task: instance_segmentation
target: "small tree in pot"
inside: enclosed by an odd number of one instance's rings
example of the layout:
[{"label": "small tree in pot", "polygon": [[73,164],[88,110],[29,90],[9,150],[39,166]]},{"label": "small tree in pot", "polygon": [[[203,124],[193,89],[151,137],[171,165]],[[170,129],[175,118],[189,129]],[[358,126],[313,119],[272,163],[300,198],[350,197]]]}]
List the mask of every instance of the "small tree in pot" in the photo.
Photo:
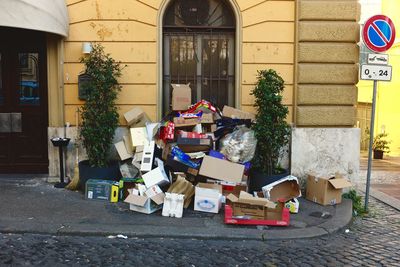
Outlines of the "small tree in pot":
[{"label": "small tree in pot", "polygon": [[[86,74],[91,78],[84,85],[86,100],[85,104],[81,107],[81,114],[82,122],[80,131],[80,135],[88,157],[88,161],[80,162],[79,167],[80,167],[81,189],[86,180],[92,178],[99,178],[118,179],[118,177],[110,177],[110,175],[119,175],[118,165],[111,168],[118,171],[114,174],[106,173],[109,166],[109,152],[115,132],[118,125],[119,116],[115,102],[121,87],[117,80],[121,75],[121,69],[120,64],[104,52],[103,46],[99,44],[94,44],[89,55],[81,58],[80,62],[85,64],[86,70]],[[89,177],[84,177],[88,166],[92,167],[93,174],[89,173]]]},{"label": "small tree in pot", "polygon": [[278,162],[281,155],[283,147],[288,144],[291,130],[286,120],[288,113],[288,108],[282,104],[282,94],[284,87],[284,80],[277,74],[275,70],[270,69],[266,70],[258,71],[257,84],[251,93],[255,98],[254,106],[257,112],[256,117],[256,122],[252,128],[257,139],[257,146],[255,155],[252,161],[252,174],[250,178],[250,190],[257,191],[264,185],[268,183],[269,177],[282,171],[278,169]]}]

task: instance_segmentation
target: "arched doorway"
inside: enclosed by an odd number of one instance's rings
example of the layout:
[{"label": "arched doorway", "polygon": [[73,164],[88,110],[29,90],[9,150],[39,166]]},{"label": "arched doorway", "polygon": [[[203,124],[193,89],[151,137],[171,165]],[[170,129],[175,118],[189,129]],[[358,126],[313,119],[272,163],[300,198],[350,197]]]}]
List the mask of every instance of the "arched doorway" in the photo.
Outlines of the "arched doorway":
[{"label": "arched doorway", "polygon": [[229,3],[225,0],[176,0],[170,2],[163,18],[163,101],[162,106],[164,115],[170,108],[171,90],[170,83],[189,83],[192,90],[192,103],[196,102],[202,99],[208,100],[220,108],[226,105],[235,106],[235,35],[236,25],[234,13]]}]

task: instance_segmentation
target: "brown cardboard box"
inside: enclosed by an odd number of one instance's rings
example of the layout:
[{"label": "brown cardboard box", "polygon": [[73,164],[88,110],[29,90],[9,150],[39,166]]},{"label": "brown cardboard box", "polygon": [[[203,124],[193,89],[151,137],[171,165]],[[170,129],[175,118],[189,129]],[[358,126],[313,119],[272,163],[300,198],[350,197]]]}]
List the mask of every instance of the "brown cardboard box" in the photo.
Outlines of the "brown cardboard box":
[{"label": "brown cardboard box", "polygon": [[178,136],[177,143],[178,146],[183,152],[188,153],[192,152],[209,151],[211,148],[212,150],[213,142],[211,138],[183,138],[180,136]]},{"label": "brown cardboard box", "polygon": [[195,118],[187,119],[180,117],[174,117],[174,123],[176,128],[187,127],[193,127],[200,123],[202,121],[198,118]]},{"label": "brown cardboard box", "polygon": [[346,180],[343,176],[337,174],[333,177],[318,177],[314,175],[309,175],[307,179],[306,194],[306,199],[318,203],[322,205],[333,205],[341,203],[342,197],[342,189],[351,186],[351,183]]},{"label": "brown cardboard box", "polygon": [[176,111],[183,110],[187,110],[190,105],[191,105],[191,89],[189,85],[190,84],[171,84],[173,88],[172,95],[172,110]]},{"label": "brown cardboard box", "polygon": [[170,193],[184,194],[184,208],[188,208],[191,202],[194,195],[195,191],[193,184],[186,180],[183,176],[179,175],[178,175],[176,180],[169,188],[167,192]]},{"label": "brown cardboard box", "polygon": [[283,202],[274,203],[264,198],[259,198],[255,197],[248,193],[241,191],[239,197],[234,196],[233,194],[228,194],[227,198],[230,202],[233,212],[233,216],[244,217],[244,218],[262,220],[281,220],[284,206]]},{"label": "brown cardboard box", "polygon": [[119,142],[114,144],[115,148],[116,149],[119,156],[122,161],[126,160],[127,159],[132,157],[132,154],[129,153],[127,147],[126,147],[124,142],[122,141]]},{"label": "brown cardboard box", "polygon": [[135,107],[124,114],[124,118],[126,119],[128,125],[130,126],[141,127],[145,126],[146,122],[150,122],[150,120],[147,115],[141,108],[137,107]]},{"label": "brown cardboard box", "polygon": [[242,179],[244,171],[244,165],[233,163],[229,161],[216,158],[209,156],[205,156],[203,160],[202,164],[200,168],[199,174],[208,177],[229,182],[240,183]]},{"label": "brown cardboard box", "polygon": [[228,106],[224,105],[222,113],[223,113],[223,116],[238,119],[248,119],[255,120],[255,115],[251,113],[247,112]]}]

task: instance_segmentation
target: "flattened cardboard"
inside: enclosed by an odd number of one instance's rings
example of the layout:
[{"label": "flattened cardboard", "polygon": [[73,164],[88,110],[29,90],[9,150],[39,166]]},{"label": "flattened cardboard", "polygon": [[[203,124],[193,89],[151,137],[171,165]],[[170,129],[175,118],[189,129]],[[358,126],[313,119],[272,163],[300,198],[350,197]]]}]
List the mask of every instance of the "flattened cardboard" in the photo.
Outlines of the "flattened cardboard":
[{"label": "flattened cardboard", "polygon": [[297,177],[290,175],[279,180],[267,185],[262,187],[262,190],[265,198],[269,199],[271,201],[275,202],[279,200],[286,202],[291,199],[296,198],[301,196],[301,192]]},{"label": "flattened cardboard", "polygon": [[240,183],[242,179],[244,171],[244,165],[234,163],[224,160],[208,156],[205,156],[203,160],[202,164],[200,168],[199,174],[208,177],[229,182]]},{"label": "flattened cardboard", "polygon": [[[340,204],[342,200],[342,188],[347,187],[352,185],[348,182],[342,181],[345,180],[342,176],[338,175],[335,177],[318,177],[314,175],[309,175],[307,179],[306,194],[306,199],[322,205],[333,205]],[[336,185],[341,188],[336,189],[332,184],[332,183]],[[337,181],[334,180],[341,180]]]},{"label": "flattened cardboard", "polygon": [[191,89],[189,85],[190,84],[171,84],[172,88],[173,88],[172,93],[172,110],[177,111],[182,110],[186,110],[191,104]]},{"label": "flattened cardboard", "polygon": [[238,119],[248,119],[255,120],[255,115],[251,113],[247,112],[228,106],[225,105],[222,112],[225,117],[228,117]]}]

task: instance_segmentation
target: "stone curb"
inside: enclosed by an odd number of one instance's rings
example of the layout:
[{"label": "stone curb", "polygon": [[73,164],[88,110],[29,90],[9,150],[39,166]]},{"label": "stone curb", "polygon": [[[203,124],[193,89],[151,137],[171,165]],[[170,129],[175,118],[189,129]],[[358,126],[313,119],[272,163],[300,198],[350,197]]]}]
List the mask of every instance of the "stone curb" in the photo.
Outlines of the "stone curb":
[{"label": "stone curb", "polygon": [[99,225],[89,224],[71,224],[65,223],[65,225],[58,226],[54,225],[32,224],[28,226],[21,223],[14,223],[11,227],[9,223],[0,220],[0,232],[5,233],[29,233],[38,234],[61,235],[100,236],[104,236],[122,234],[132,238],[181,238],[237,240],[284,240],[293,239],[314,238],[323,236],[333,234],[346,227],[352,222],[352,201],[344,198],[342,204],[336,206],[336,212],[334,217],[330,220],[320,225],[301,229],[269,229],[265,230],[231,227],[225,228],[210,226],[205,229],[198,227],[183,227],[183,228],[164,226],[126,225],[118,225],[118,231],[115,231],[116,225],[109,225],[103,224]]}]

